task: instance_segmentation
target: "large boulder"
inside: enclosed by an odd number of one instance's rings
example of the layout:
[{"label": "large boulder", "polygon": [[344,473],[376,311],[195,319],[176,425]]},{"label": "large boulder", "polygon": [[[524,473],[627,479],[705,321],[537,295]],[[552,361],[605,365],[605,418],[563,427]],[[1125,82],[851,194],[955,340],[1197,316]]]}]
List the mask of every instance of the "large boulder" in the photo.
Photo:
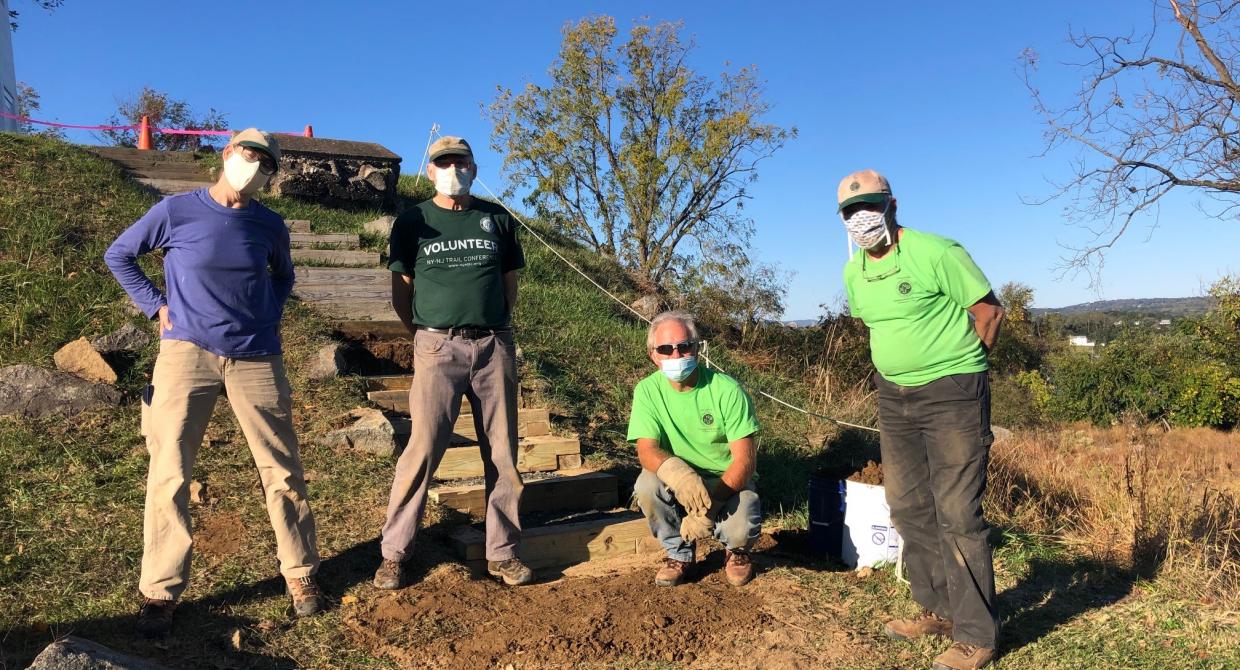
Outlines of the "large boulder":
[{"label": "large boulder", "polygon": [[120,328],[109,334],[98,337],[90,341],[91,346],[101,355],[128,353],[135,353],[141,350],[150,343],[153,338],[152,333],[136,326],[131,323],[127,323]]},{"label": "large boulder", "polygon": [[324,446],[333,447],[345,447],[381,456],[392,456],[396,451],[395,427],[382,411],[371,408],[358,408],[350,411],[350,417],[356,419],[351,425],[327,433],[321,441]]},{"label": "large boulder", "polygon": [[334,139],[281,136],[279,140],[281,151],[281,167],[268,186],[274,195],[298,198],[332,206],[368,206],[393,210],[397,202],[397,186],[400,170],[400,157],[378,144]]},{"label": "large boulder", "polygon": [[74,375],[30,365],[20,364],[0,369],[0,415],[12,415],[32,418],[73,416],[87,410],[119,404],[121,395],[115,387],[88,382]]},{"label": "large boulder", "polygon": [[380,235],[385,237],[390,236],[396,217],[387,215],[363,224],[363,230],[368,233]]},{"label": "large boulder", "polygon": [[69,636],[56,641],[47,647],[36,658],[27,670],[167,670],[164,666],[158,665],[149,661],[117,652],[97,643],[81,638]]},{"label": "large boulder", "polygon": [[88,381],[110,384],[117,382],[117,374],[104,358],[95,350],[90,341],[83,337],[64,346],[54,354],[54,361],[57,367],[62,371],[76,375]]},{"label": "large boulder", "polygon": [[663,303],[659,296],[655,295],[644,295],[630,304],[631,308],[648,320],[652,319],[663,310]]}]

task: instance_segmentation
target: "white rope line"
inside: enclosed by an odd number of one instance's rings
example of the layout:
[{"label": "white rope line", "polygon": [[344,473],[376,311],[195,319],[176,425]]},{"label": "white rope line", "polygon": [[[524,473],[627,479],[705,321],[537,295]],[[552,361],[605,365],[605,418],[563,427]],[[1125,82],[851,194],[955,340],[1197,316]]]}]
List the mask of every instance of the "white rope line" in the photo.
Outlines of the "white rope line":
[{"label": "white rope line", "polygon": [[433,123],[428,134],[428,139],[421,158],[419,168],[416,177],[420,178],[426,166],[426,161],[429,154],[429,149],[434,139],[435,135],[438,135],[439,125],[438,123]]},{"label": "white rope line", "polygon": [[[503,208],[529,233],[564,263],[579,274],[615,302],[649,325],[651,321],[604,287],[593,278],[564,256],[550,244],[530,226],[497,195],[490,188],[486,183],[476,176],[474,181],[485,189],[488,195]],[[758,394],[771,400],[803,414],[848,427],[879,433],[876,428],[848,422],[798,407],[762,390],[757,390]],[[716,364],[704,352],[699,354],[709,367],[713,367],[727,375],[727,370]],[[438,134],[438,125],[432,127],[432,134]]]}]

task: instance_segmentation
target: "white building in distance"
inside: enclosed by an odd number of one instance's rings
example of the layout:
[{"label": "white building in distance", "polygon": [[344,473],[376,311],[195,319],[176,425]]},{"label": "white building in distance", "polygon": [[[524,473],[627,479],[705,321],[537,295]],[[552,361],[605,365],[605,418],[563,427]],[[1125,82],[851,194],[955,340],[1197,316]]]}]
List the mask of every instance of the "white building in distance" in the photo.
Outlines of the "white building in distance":
[{"label": "white building in distance", "polygon": [[[0,16],[5,22],[0,29],[0,111],[9,114],[17,114],[17,87],[12,45],[12,32],[8,24],[9,12],[8,0],[0,0]],[[16,132],[18,123],[13,119],[0,116],[0,131]]]}]

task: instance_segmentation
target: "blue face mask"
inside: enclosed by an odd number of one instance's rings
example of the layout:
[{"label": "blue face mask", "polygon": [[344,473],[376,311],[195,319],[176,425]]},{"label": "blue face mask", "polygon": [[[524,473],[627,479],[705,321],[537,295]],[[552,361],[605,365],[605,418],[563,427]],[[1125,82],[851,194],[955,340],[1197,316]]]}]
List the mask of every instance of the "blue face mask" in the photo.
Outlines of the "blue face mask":
[{"label": "blue face mask", "polygon": [[681,382],[688,378],[694,371],[697,365],[697,360],[696,356],[686,356],[679,358],[672,358],[661,360],[661,366],[662,370],[669,379],[674,382]]}]

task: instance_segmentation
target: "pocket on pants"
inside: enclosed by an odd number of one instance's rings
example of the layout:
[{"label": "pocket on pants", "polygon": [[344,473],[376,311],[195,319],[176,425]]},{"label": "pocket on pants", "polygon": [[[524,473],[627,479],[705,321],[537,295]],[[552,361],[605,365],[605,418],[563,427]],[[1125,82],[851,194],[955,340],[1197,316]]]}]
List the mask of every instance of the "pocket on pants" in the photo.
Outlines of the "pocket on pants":
[{"label": "pocket on pants", "polygon": [[416,353],[421,355],[436,356],[442,355],[447,338],[442,336],[434,335],[428,335],[423,331],[419,331],[415,336],[414,344]]},{"label": "pocket on pants", "polygon": [[976,400],[981,398],[982,382],[983,376],[987,373],[964,373],[960,374],[949,375],[948,379],[951,383],[952,387],[956,389],[964,398]]},{"label": "pocket on pants", "polygon": [[140,434],[145,438],[148,434],[148,428],[150,419],[151,405],[153,398],[154,386],[148,383],[142,391],[140,406]]}]

